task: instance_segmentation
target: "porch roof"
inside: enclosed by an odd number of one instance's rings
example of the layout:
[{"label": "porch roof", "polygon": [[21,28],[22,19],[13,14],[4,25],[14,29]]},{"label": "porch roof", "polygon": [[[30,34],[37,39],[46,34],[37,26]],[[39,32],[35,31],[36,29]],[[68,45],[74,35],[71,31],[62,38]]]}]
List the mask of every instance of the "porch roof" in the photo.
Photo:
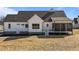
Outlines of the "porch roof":
[{"label": "porch roof", "polygon": [[73,21],[66,17],[51,17],[53,23],[72,23]]}]

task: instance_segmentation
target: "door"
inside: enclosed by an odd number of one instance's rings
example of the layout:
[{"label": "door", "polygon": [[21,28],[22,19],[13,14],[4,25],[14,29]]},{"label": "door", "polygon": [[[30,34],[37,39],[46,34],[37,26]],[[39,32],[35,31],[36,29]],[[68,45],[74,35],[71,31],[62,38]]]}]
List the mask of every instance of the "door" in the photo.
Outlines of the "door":
[{"label": "door", "polygon": [[20,34],[21,27],[20,24],[16,24],[16,34]]},{"label": "door", "polygon": [[46,30],[49,31],[49,24],[47,22],[46,26]]}]

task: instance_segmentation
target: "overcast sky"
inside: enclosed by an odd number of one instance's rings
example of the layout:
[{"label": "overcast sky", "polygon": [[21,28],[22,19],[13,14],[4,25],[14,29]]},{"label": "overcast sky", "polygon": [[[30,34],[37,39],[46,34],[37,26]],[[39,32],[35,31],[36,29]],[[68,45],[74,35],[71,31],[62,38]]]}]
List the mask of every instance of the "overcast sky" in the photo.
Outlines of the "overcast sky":
[{"label": "overcast sky", "polygon": [[55,10],[62,10],[66,13],[67,17],[69,17],[71,19],[75,18],[73,17],[78,17],[79,13],[79,7],[8,7],[10,8],[6,7],[7,8],[0,7],[0,16],[6,16],[8,14],[17,14],[18,11],[49,11],[51,8]]}]

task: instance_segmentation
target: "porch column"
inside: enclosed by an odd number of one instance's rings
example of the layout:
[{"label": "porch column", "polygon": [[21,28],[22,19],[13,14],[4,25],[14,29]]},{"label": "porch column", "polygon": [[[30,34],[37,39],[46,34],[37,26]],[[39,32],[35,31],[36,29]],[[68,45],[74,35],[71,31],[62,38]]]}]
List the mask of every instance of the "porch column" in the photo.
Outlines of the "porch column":
[{"label": "porch column", "polygon": [[53,24],[54,28],[53,26],[53,32],[55,32],[55,20]]},{"label": "porch column", "polygon": [[54,25],[54,30],[53,30],[55,33],[55,22]]},{"label": "porch column", "polygon": [[59,29],[60,27],[60,34],[61,32],[61,23],[58,25],[60,25]]},{"label": "porch column", "polygon": [[71,26],[72,28],[72,32],[71,30],[73,36],[73,25]]},{"label": "porch column", "polygon": [[52,25],[52,29],[54,33],[55,31],[55,20]]},{"label": "porch column", "polygon": [[65,24],[65,31],[67,31],[67,24]]}]

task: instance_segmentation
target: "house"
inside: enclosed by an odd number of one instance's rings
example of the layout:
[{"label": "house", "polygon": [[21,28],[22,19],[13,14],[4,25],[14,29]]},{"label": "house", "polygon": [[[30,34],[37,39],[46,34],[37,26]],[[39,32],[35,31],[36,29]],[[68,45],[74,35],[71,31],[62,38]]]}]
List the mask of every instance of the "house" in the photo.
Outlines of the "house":
[{"label": "house", "polygon": [[74,20],[73,24],[73,28],[76,28],[74,29],[79,28],[78,19],[79,18],[74,18],[73,22]]},{"label": "house", "polygon": [[79,29],[79,16],[76,18],[74,18],[74,22],[73,26],[75,29]]},{"label": "house", "polygon": [[67,17],[65,13],[63,12],[65,11],[19,11],[18,14],[9,14],[5,17],[4,22],[4,34],[39,34],[43,33],[41,34],[45,33],[49,33],[47,34],[52,33],[66,33],[71,32],[72,34],[72,27],[73,29],[72,21],[68,18]]}]

